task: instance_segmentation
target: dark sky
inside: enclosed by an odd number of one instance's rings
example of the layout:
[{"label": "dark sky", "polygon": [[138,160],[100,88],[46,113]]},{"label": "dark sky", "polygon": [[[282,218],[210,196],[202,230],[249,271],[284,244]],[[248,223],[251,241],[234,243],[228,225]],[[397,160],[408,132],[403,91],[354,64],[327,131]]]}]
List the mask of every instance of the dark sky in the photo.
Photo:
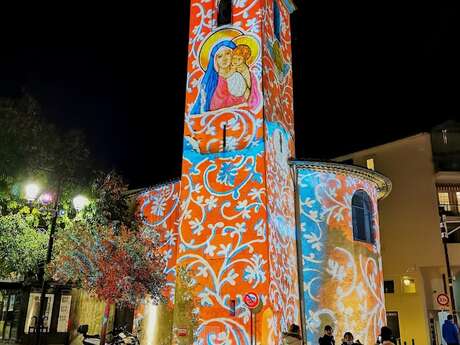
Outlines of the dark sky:
[{"label": "dark sky", "polygon": [[[0,96],[18,96],[24,87],[41,102],[45,115],[64,129],[79,128],[86,133],[93,156],[108,168],[114,167],[128,178],[133,188],[150,185],[180,176],[184,104],[189,2],[180,0],[155,2],[156,8],[124,8],[117,14],[70,11],[47,20],[43,18],[11,46],[0,48]],[[459,118],[459,44],[460,22],[458,9],[399,4],[394,6],[334,6],[329,1],[319,5],[308,1],[298,0],[299,9],[293,16],[293,50],[297,157],[328,158],[420,132],[446,120]]]}]

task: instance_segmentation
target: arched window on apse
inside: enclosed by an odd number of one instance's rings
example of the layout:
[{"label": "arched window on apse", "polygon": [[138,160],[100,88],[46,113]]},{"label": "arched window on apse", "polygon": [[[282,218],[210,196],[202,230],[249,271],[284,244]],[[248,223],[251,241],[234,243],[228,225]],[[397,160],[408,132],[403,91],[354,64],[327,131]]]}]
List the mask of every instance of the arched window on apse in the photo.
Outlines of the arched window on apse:
[{"label": "arched window on apse", "polygon": [[363,190],[357,190],[354,194],[352,198],[352,215],[353,235],[353,239],[359,241],[370,243],[375,243],[375,235],[373,214],[372,203],[370,198],[368,194]]}]

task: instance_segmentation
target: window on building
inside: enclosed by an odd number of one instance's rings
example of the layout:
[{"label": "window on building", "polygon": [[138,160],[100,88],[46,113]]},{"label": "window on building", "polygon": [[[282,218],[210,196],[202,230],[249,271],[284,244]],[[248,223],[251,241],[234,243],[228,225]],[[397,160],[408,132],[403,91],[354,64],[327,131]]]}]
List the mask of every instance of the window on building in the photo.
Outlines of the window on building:
[{"label": "window on building", "polygon": [[280,151],[282,154],[283,150],[283,140],[281,132],[279,134],[279,139]]},{"label": "window on building", "polygon": [[373,170],[375,170],[374,161],[374,159],[372,158],[370,158],[366,160],[366,164],[368,169]]},{"label": "window on building", "polygon": [[400,339],[399,317],[398,312],[397,311],[389,311],[386,313],[387,319],[387,324],[389,328],[393,331],[393,334],[394,338],[399,339]]},{"label": "window on building", "polygon": [[280,9],[278,4],[278,0],[274,0],[274,5],[273,9],[274,19],[273,18],[274,26],[274,32],[275,38],[279,41],[281,41],[281,16]]},{"label": "window on building", "polygon": [[218,0],[218,9],[217,22],[217,26],[221,26],[229,24],[233,23],[232,22],[232,0]]},{"label": "window on building", "polygon": [[448,130],[447,129],[443,129],[442,131],[443,143],[447,145],[448,143],[448,138],[447,134]]},{"label": "window on building", "polygon": [[384,283],[384,293],[394,293],[394,280],[385,280]]},{"label": "window on building", "polygon": [[439,206],[444,208],[446,211],[450,211],[451,209],[449,199],[449,193],[447,192],[438,192],[438,194]]},{"label": "window on building", "polygon": [[363,190],[359,190],[354,193],[352,200],[352,214],[353,236],[354,240],[362,241],[370,243],[374,243],[374,235],[373,218],[372,205],[371,200],[368,194]]},{"label": "window on building", "polygon": [[227,126],[228,125],[224,124],[223,129],[223,152],[226,152],[227,132]]},{"label": "window on building", "polygon": [[403,277],[402,280],[402,288],[403,292],[409,294],[416,293],[416,288],[415,279],[408,277]]},{"label": "window on building", "polygon": [[456,192],[456,204],[457,206],[460,205],[460,192]]}]

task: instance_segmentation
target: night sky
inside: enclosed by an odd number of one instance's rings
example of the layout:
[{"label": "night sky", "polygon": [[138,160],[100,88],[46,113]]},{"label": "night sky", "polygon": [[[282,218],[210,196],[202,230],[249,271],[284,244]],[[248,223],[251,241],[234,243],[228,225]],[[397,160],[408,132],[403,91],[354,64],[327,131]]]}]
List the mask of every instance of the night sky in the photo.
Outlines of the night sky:
[{"label": "night sky", "polygon": [[[42,20],[47,25],[34,26],[27,35],[16,42],[16,47],[0,47],[0,97],[20,96],[22,88],[37,98],[43,107],[44,115],[63,129],[78,128],[85,132],[93,155],[106,169],[114,168],[125,176],[133,188],[147,186],[180,176],[185,87],[189,2],[180,0],[154,2],[156,7],[121,9],[119,15],[97,14],[83,16],[67,13],[58,17],[58,23]],[[459,9],[402,5],[383,7],[380,2],[367,6],[336,6],[327,1],[319,5],[310,1],[297,0],[300,9],[292,15],[293,37],[293,60],[297,158],[329,158],[428,130],[434,125],[459,117],[459,38],[460,28]]]}]

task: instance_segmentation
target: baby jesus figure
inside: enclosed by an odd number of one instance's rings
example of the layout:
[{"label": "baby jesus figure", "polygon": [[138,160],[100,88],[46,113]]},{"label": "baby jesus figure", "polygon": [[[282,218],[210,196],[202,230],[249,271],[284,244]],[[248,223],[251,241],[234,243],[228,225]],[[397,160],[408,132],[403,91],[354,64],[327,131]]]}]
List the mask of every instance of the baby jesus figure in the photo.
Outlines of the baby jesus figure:
[{"label": "baby jesus figure", "polygon": [[247,62],[251,55],[251,51],[249,46],[245,45],[238,45],[233,51],[232,59],[231,64],[230,75],[227,79],[228,89],[231,94],[236,97],[241,97],[243,96],[246,101],[249,99],[251,92],[251,76],[249,68]]}]

